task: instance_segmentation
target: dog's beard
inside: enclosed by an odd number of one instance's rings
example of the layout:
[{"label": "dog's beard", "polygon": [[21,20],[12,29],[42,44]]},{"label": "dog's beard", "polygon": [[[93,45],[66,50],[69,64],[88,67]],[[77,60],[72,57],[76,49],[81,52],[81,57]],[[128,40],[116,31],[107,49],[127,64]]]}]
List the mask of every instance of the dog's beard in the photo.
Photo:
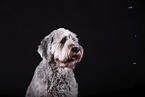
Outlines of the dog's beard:
[{"label": "dog's beard", "polygon": [[66,58],[62,61],[60,62],[63,63],[63,66],[66,67],[70,68],[75,69],[76,65],[76,63],[80,62],[80,61],[82,57],[83,52],[82,47],[80,47],[81,50],[77,53],[73,53],[75,52],[71,51],[71,47],[70,50]]},{"label": "dog's beard", "polygon": [[77,60],[78,56],[77,55],[75,56],[70,56],[66,59],[63,61],[56,60],[58,61],[56,62],[62,63],[60,65],[61,67],[65,67],[75,69],[76,65],[77,62],[78,64],[78,58]]},{"label": "dog's beard", "polygon": [[61,46],[57,45],[58,46],[54,45],[55,49],[53,49],[54,59],[54,61],[60,65],[59,67],[66,67],[75,69],[76,65],[76,63],[80,62],[81,59],[83,55],[83,50],[81,46],[80,47],[79,46],[80,50],[78,53],[74,53],[72,50],[72,47],[70,46],[65,45],[64,47],[60,49],[60,47]]},{"label": "dog's beard", "polygon": [[76,62],[66,62],[65,67],[66,67],[70,68],[75,69],[76,65]]}]

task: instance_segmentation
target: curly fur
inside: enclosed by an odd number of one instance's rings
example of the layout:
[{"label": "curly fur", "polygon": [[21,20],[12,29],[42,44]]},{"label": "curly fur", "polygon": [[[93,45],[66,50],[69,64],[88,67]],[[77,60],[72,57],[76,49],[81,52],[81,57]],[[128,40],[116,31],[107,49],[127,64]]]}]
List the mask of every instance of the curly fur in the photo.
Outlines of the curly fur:
[{"label": "curly fur", "polygon": [[[72,32],[63,28],[58,28],[60,29],[55,30],[50,34],[43,39],[38,47],[38,52],[42,58],[43,59],[37,67],[34,73],[34,75],[30,84],[28,88],[25,96],[28,97],[76,97],[78,94],[78,85],[75,79],[73,71],[77,62],[80,62],[81,58],[82,60],[83,53],[83,49],[78,43],[78,39],[76,38],[76,34],[75,34]],[[78,53],[74,53],[72,49],[74,47],[80,48]]]}]

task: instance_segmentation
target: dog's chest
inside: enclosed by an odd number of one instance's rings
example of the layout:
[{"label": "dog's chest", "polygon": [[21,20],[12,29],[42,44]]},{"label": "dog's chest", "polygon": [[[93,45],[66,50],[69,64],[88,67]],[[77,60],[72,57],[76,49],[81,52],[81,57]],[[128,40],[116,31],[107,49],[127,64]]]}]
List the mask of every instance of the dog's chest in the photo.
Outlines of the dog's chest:
[{"label": "dog's chest", "polygon": [[74,74],[72,69],[65,68],[61,69],[63,68],[58,68],[60,69],[56,69],[58,70],[52,74],[52,77],[50,87],[51,90],[56,91],[60,93],[68,92],[68,93],[72,91],[76,91],[77,87],[77,85],[76,81],[74,77]]}]

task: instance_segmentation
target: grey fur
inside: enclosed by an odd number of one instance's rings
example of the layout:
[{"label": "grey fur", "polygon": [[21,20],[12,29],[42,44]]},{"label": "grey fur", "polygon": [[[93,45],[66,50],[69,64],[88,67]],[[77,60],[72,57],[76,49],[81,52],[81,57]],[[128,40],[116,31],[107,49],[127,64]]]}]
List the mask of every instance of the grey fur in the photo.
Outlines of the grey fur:
[{"label": "grey fur", "polygon": [[[52,51],[52,44],[53,46],[55,42],[56,43],[59,45],[61,45],[62,44],[59,44],[63,37],[66,36],[67,38],[66,43],[62,45],[67,45],[69,46],[73,45],[79,46],[78,43],[78,39],[77,39],[75,34],[65,29],[61,28],[59,29],[54,31],[49,35],[44,38],[44,40],[42,40],[40,45],[38,47],[38,52],[41,56],[43,60],[40,63],[37,67],[34,73],[34,75],[30,84],[28,88],[25,96],[28,97],[77,97],[78,93],[78,85],[76,81],[74,75],[73,70],[72,68],[64,67],[67,66],[64,62],[63,64],[62,61],[55,57],[53,52]],[[83,54],[83,50],[81,46],[80,47],[81,51],[80,52],[80,57],[79,62],[81,59]],[[79,61],[75,61],[73,62],[67,63],[74,66],[76,64],[74,63]],[[63,33],[65,35],[60,37],[59,33]],[[63,48],[59,48],[60,51],[58,51],[58,53],[61,52],[61,49]],[[68,50],[67,47],[66,50]],[[66,65],[64,66],[63,66],[64,64]],[[74,41],[75,38],[75,43]],[[72,39],[71,37],[72,35]],[[72,40],[73,38],[73,42]],[[61,54],[63,54],[62,52]],[[68,45],[69,44],[71,45]],[[65,48],[64,49],[65,51]]]}]

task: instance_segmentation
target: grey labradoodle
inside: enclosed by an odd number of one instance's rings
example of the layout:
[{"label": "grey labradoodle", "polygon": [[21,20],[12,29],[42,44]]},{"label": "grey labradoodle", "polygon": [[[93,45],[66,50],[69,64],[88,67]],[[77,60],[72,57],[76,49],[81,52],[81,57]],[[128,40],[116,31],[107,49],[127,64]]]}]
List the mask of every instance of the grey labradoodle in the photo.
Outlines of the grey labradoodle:
[{"label": "grey labradoodle", "polygon": [[55,30],[43,39],[38,47],[38,52],[42,58],[42,60],[35,70],[34,75],[30,84],[28,88],[25,96],[28,97],[77,97],[78,93],[78,85],[75,79],[75,77],[73,71],[73,70],[78,62],[82,59],[83,54],[83,50],[82,46],[79,45],[78,40],[75,34],[72,32],[68,30],[63,28],[58,28],[60,29]]}]

